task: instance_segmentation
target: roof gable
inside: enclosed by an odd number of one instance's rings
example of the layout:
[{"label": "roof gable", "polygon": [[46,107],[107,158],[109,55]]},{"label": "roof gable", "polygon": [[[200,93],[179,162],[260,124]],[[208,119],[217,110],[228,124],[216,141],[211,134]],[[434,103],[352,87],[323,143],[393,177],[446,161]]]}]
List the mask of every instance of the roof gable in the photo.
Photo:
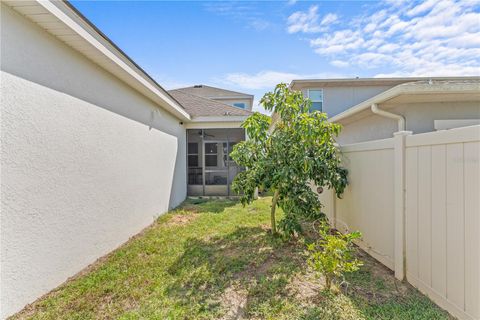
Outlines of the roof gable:
[{"label": "roof gable", "polygon": [[214,117],[223,116],[227,117],[230,116],[247,116],[253,113],[247,110],[242,109],[225,104],[221,102],[194,95],[186,92],[183,90],[178,89],[176,90],[170,90],[169,92],[176,100],[180,102],[187,112],[194,117],[205,116],[216,116]]},{"label": "roof gable", "polygon": [[203,85],[197,85],[189,87],[174,89],[177,91],[181,91],[185,93],[191,94],[202,97],[210,99],[221,98],[233,98],[248,99],[252,99],[254,95],[247,94],[225,89]]}]

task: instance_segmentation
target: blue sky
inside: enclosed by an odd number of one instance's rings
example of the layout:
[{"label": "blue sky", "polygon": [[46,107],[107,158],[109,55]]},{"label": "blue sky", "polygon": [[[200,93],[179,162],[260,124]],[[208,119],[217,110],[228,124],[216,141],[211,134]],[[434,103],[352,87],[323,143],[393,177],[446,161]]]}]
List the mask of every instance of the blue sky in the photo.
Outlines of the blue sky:
[{"label": "blue sky", "polygon": [[206,84],[254,94],[257,100],[277,83],[299,78],[335,78],[344,77],[480,75],[480,0],[372,1],[289,1],[144,1],[71,1],[76,7],[165,88],[169,89],[196,84]]}]

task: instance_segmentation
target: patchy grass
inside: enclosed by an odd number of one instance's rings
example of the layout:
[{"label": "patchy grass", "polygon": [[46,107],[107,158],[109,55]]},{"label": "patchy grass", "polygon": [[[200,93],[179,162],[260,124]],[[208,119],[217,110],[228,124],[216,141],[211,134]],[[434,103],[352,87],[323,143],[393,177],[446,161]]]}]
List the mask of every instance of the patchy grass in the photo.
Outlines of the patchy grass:
[{"label": "patchy grass", "polygon": [[306,268],[303,244],[299,241],[285,242],[270,235],[268,231],[270,198],[263,198],[244,208],[234,201],[222,200],[189,200],[178,209],[159,218],[155,224],[114,252],[102,259],[74,278],[23,310],[13,319],[245,319],[449,319],[448,315],[409,285],[395,280],[391,271],[382,266],[363,252],[358,252],[365,265],[359,271],[348,276],[348,284],[344,285],[338,295],[322,292],[322,281],[314,278]]}]

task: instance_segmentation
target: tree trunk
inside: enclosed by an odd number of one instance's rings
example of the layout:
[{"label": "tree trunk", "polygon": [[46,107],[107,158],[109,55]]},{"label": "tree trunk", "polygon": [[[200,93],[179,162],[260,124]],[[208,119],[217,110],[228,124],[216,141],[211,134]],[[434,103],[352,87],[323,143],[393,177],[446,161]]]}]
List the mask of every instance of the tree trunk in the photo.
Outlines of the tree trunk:
[{"label": "tree trunk", "polygon": [[331,291],[331,287],[332,281],[331,277],[328,275],[325,276],[326,282],[326,289],[329,291]]},{"label": "tree trunk", "polygon": [[271,214],[271,224],[272,234],[277,234],[276,226],[275,213],[276,208],[278,199],[279,197],[279,191],[277,190],[275,190],[272,201]]}]

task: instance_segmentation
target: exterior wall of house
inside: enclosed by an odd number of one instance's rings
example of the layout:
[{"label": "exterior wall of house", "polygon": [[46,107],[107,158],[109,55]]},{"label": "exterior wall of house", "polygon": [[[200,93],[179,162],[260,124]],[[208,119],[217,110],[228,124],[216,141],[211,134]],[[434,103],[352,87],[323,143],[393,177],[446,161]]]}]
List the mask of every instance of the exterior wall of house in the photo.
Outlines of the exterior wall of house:
[{"label": "exterior wall of house", "polygon": [[340,86],[318,87],[314,87],[302,89],[303,96],[308,97],[308,89],[323,89],[323,112],[327,113],[329,117],[332,117],[372,97],[393,87],[394,86],[377,86],[374,85],[370,86]]},{"label": "exterior wall of house", "polygon": [[[386,109],[384,105],[379,105],[379,107],[404,116],[406,120],[406,130],[411,131],[415,134],[430,132],[435,130],[434,125],[434,120],[465,119],[480,119],[480,102],[472,101],[467,101],[463,102],[449,102],[413,103]],[[397,121],[370,113],[368,116],[343,125],[343,129],[338,139],[339,144],[345,144],[380,139],[391,138],[394,132],[398,131]]]},{"label": "exterior wall of house", "polygon": [[114,249],[154,221],[156,217],[181,203],[186,196],[186,130],[177,119],[134,90],[31,22],[2,4],[1,11],[1,254],[1,276],[0,319],[10,315],[57,286],[100,257]]}]

